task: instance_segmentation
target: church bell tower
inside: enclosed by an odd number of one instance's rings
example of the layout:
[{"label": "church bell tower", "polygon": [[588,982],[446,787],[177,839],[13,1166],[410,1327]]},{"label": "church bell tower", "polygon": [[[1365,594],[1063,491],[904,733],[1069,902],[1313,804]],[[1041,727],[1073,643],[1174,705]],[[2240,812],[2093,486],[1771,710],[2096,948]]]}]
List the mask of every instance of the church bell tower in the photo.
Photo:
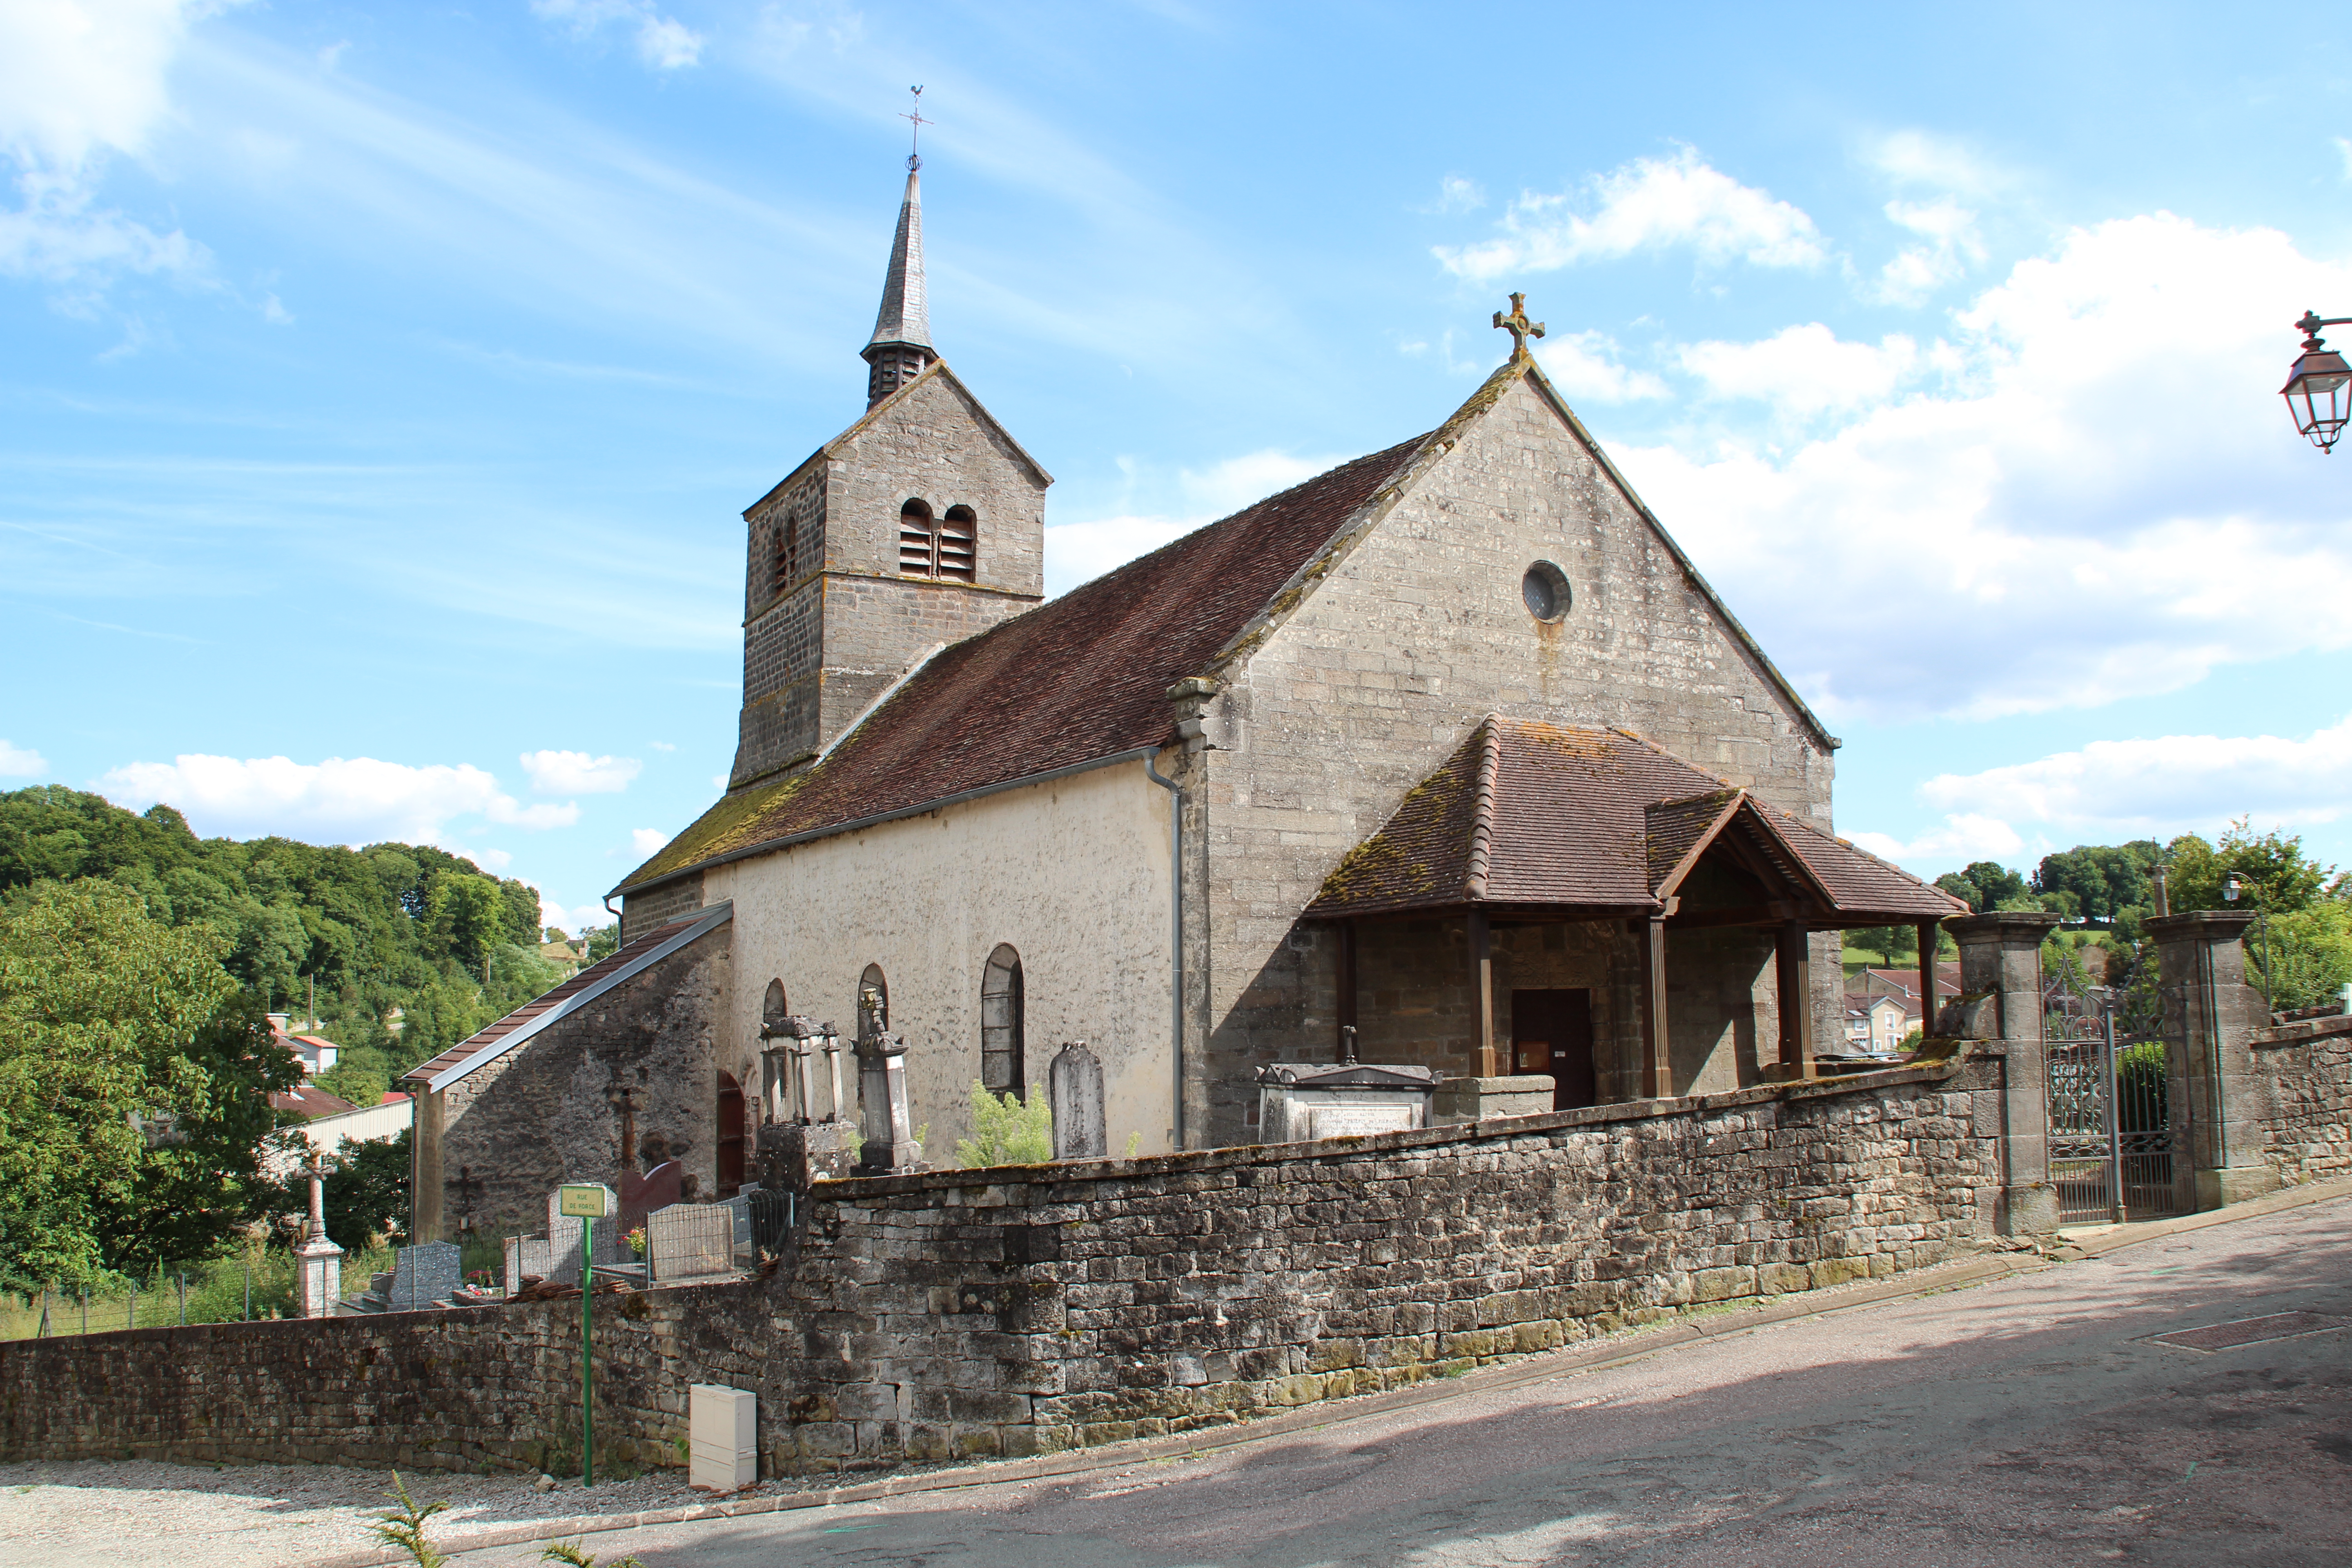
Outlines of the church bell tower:
[{"label": "church bell tower", "polygon": [[730,792],[808,767],[896,681],[939,647],[978,634],[1043,599],[1043,499],[1052,480],[954,374],[931,343],[924,269],[919,158],[911,155],[875,329],[861,354],[866,364],[866,411],[743,513],[748,531],[743,700]]}]

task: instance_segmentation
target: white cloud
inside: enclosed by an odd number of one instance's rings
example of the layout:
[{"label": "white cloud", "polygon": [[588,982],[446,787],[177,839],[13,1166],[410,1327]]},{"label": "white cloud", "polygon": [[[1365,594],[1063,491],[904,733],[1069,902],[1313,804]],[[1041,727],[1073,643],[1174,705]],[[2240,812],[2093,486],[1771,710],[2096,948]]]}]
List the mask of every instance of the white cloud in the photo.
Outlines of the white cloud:
[{"label": "white cloud", "polygon": [[2105,842],[2215,829],[2240,815],[2306,823],[2330,823],[2352,812],[2352,717],[2300,740],[2272,736],[2174,735],[2153,739],[2092,742],[2081,749],[1972,774],[1940,774],[1919,786],[1920,798],[1937,806],[2048,825],[2062,833]]},{"label": "white cloud", "polygon": [[210,253],[178,229],[163,236],[112,209],[94,207],[92,193],[79,182],[28,171],[18,179],[24,205],[15,208],[0,207],[0,274],[60,283],[91,275],[121,270],[194,275],[206,269]]},{"label": "white cloud", "polygon": [[162,802],[177,807],[201,833],[241,837],[277,834],[305,839],[357,845],[375,841],[433,842],[445,840],[453,820],[476,816],[502,826],[541,829],[570,826],[579,818],[577,805],[542,804],[523,807],[499,789],[495,776],[470,764],[413,766],[364,758],[330,758],[318,764],[299,764],[283,756],[247,760],[200,754],[180,754],[172,763],[133,763],[104,773],[96,786],[112,800],[134,809]]},{"label": "white cloud", "polygon": [[1947,195],[1927,203],[1888,202],[1885,210],[1892,222],[1923,237],[1927,243],[1906,247],[1885,265],[1872,293],[1882,301],[1902,305],[1918,305],[1937,289],[1960,279],[1987,258],[1986,247],[1977,227],[1976,214]]},{"label": "white cloud", "polygon": [[650,749],[665,752],[673,752],[677,749],[676,743],[657,741],[647,742]]},{"label": "white cloud", "polygon": [[2007,822],[1979,814],[1947,815],[1943,825],[1906,843],[1885,834],[1861,832],[1851,835],[1852,842],[1871,853],[1917,872],[1918,866],[1957,867],[1985,858],[2005,863],[2023,847],[2023,839]]},{"label": "white cloud", "polygon": [[166,75],[194,18],[218,8],[211,0],[32,0],[0,7],[0,145],[21,163],[73,172],[108,148],[135,154],[144,150],[152,131],[170,111]]},{"label": "white cloud", "polygon": [[480,867],[494,871],[503,871],[511,865],[513,858],[510,852],[494,847],[470,847],[462,852]]},{"label": "white cloud", "polygon": [[1869,149],[1866,161],[1898,184],[1927,187],[1963,196],[1980,197],[2011,189],[2017,182],[2011,174],[1956,140],[1915,130],[1898,132],[1884,137]]},{"label": "white cloud", "polygon": [[220,7],[211,0],[40,0],[0,6],[0,148],[16,166],[21,205],[0,209],[0,274],[56,281],[100,277],[119,268],[198,274],[208,260],[205,249],[178,230],[163,235],[117,211],[95,205],[95,184],[108,153],[142,154],[171,112],[166,76],[193,20]]},{"label": "white cloud", "polygon": [[1444,215],[1472,211],[1486,205],[1486,197],[1483,186],[1476,181],[1457,174],[1449,174],[1441,178],[1438,197],[1433,205],[1419,210]]},{"label": "white cloud", "polygon": [[675,19],[661,16],[645,0],[530,0],[533,13],[544,19],[567,23],[575,36],[587,37],[614,23],[635,30],[636,50],[642,62],[657,69],[671,70],[698,65],[705,38]]},{"label": "white cloud", "polygon": [[[2025,260],[1955,317],[1956,339],[1923,354],[1937,379],[1899,399],[1860,405],[1844,426],[1780,451],[1620,447],[1616,455],[1646,498],[1825,718],[1992,717],[2171,691],[2221,665],[2352,645],[2352,622],[2320,608],[2352,597],[2352,509],[2330,466],[2295,438],[2273,393],[2295,348],[2280,300],[2352,297],[2352,268],[2308,259],[2275,230],[2223,231],[2159,213],[2070,232],[2049,255]],[[1890,374],[1892,341],[1851,358],[1825,351],[1809,381],[1802,353],[1755,363],[1754,375],[1780,372],[1783,396],[1826,403],[1840,373]],[[1813,347],[1843,350],[1823,330]]]},{"label": "white cloud", "polygon": [[0,777],[23,778],[37,778],[48,771],[48,762],[37,750],[17,748],[4,738],[0,738]]},{"label": "white cloud", "polygon": [[1575,334],[1560,334],[1540,340],[1531,345],[1544,372],[1572,402],[1613,404],[1642,399],[1663,398],[1669,395],[1665,383],[1651,373],[1629,370],[1620,363],[1620,346],[1611,338],[1594,331]]},{"label": "white cloud", "polygon": [[640,857],[649,857],[656,853],[669,842],[671,837],[655,828],[637,828],[631,831],[631,843],[634,852]]},{"label": "white cloud", "polygon": [[1768,340],[1746,344],[1709,341],[1683,347],[1678,355],[1682,369],[1701,380],[1717,396],[1763,400],[1792,415],[1806,416],[1884,403],[1917,367],[1921,354],[1908,336],[1889,335],[1876,346],[1838,340],[1829,327],[1817,322],[1786,328]]},{"label": "white cloud", "polygon": [[[1765,267],[1814,267],[1828,258],[1822,237],[1807,213],[1759,189],[1744,185],[1705,163],[1693,148],[1684,147],[1668,158],[1641,159],[1589,181],[1577,195],[1524,195],[1510,205],[1497,237],[1470,246],[1434,247],[1434,253],[1451,272],[1481,282],[1516,272],[1553,270],[1584,260],[1619,258],[1642,251],[1685,246],[1706,262],[1718,264],[1737,259]],[[1573,209],[1578,204],[1590,208],[1590,216]]]},{"label": "white cloud", "polygon": [[541,909],[542,923],[575,936],[590,929],[614,924],[614,915],[600,902],[590,902],[570,907],[548,899],[542,891]]},{"label": "white cloud", "polygon": [[642,772],[642,763],[635,758],[594,757],[582,752],[543,750],[521,754],[520,760],[534,791],[543,794],[580,794],[621,793]]}]

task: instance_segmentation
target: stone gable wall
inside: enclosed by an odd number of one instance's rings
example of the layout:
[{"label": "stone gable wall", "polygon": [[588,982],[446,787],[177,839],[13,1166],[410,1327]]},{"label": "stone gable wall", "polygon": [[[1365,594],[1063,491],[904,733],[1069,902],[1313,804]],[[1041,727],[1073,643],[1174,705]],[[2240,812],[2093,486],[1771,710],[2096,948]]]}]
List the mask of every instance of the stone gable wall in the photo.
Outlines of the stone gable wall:
[{"label": "stone gable wall", "polygon": [[2262,1156],[2287,1184],[2338,1179],[2352,1173],[2352,1016],[2315,1019],[2254,1033],[2251,1040],[2252,1067],[2268,1102],[2260,1120]]},{"label": "stone gable wall", "polygon": [[[1440,764],[1487,711],[1582,726],[1622,725],[1827,831],[1833,762],[1605,471],[1534,386],[1523,379],[1497,401],[1230,677],[1202,714],[1209,748],[1186,759],[1183,781],[1199,802],[1199,845],[1187,901],[1211,910],[1190,948],[1206,957],[1187,1045],[1196,1139],[1224,1144],[1248,1138],[1251,1068],[1330,1038],[1331,936],[1293,924],[1342,855],[1385,823],[1408,790]],[[1559,624],[1538,623],[1521,602],[1522,574],[1538,558],[1555,562],[1570,580],[1574,605]],[[1835,935],[1817,938],[1813,1004],[1817,1038],[1837,1041],[1843,1011]],[[1687,1019],[1694,1041],[1733,1027],[1729,1014]],[[1716,1070],[1701,1079],[1709,1086],[1738,1080]],[[1679,1068],[1685,1021],[1675,1018]]]},{"label": "stone gable wall", "polygon": [[[716,1033],[725,1020],[732,924],[722,924],[441,1093],[439,1110],[442,1207],[439,1239],[455,1239],[461,1210],[457,1179],[462,1167],[483,1186],[472,1207],[479,1232],[499,1237],[545,1229],[546,1194],[566,1181],[614,1183],[618,1167],[620,1123],[604,1093],[616,1076],[633,1089],[636,1137],[686,1144],[683,1164],[708,1194],[714,1185],[717,1130]],[[760,1086],[754,1079],[746,1091],[756,1100]]]},{"label": "stone gable wall", "polygon": [[[599,1450],[611,1464],[676,1463],[688,1384],[706,1380],[759,1392],[763,1471],[878,1468],[907,1460],[1054,1450],[1229,1423],[1253,1415],[1412,1383],[1663,1317],[1675,1310],[1891,1275],[1964,1250],[1987,1232],[1999,1187],[1999,1059],[1956,1066],[1305,1145],[820,1184],[797,1243],[770,1278],[598,1301]],[[122,1455],[557,1469],[576,1451],[577,1301],[425,1314],[131,1332],[0,1344],[0,1460]]]}]

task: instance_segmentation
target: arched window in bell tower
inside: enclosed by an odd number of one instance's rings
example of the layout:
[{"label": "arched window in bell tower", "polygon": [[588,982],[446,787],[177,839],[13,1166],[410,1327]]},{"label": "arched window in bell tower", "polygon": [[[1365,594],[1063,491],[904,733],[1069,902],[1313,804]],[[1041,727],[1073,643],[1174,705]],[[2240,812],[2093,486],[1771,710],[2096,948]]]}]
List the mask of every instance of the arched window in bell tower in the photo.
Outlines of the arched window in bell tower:
[{"label": "arched window in bell tower", "polygon": [[971,506],[960,504],[949,507],[937,531],[938,552],[936,574],[940,579],[969,583],[975,582],[977,519]]},{"label": "arched window in bell tower", "polygon": [[936,576],[937,551],[933,511],[929,504],[919,498],[910,498],[902,505],[900,521],[899,563],[902,575],[929,578]]}]

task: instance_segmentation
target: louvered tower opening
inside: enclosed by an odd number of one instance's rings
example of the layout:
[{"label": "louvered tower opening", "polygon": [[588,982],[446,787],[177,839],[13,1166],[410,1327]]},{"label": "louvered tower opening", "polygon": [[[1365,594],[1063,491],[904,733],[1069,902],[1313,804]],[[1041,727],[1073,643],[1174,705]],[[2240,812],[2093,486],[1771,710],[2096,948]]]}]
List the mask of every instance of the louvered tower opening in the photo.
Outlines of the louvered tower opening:
[{"label": "louvered tower opening", "polygon": [[949,507],[937,531],[936,574],[940,579],[969,583],[975,582],[976,547],[976,515],[971,506],[959,504]]},{"label": "louvered tower opening", "polygon": [[936,575],[937,545],[933,514],[928,503],[919,499],[910,499],[902,505],[899,550],[899,568],[902,574],[928,578]]}]

